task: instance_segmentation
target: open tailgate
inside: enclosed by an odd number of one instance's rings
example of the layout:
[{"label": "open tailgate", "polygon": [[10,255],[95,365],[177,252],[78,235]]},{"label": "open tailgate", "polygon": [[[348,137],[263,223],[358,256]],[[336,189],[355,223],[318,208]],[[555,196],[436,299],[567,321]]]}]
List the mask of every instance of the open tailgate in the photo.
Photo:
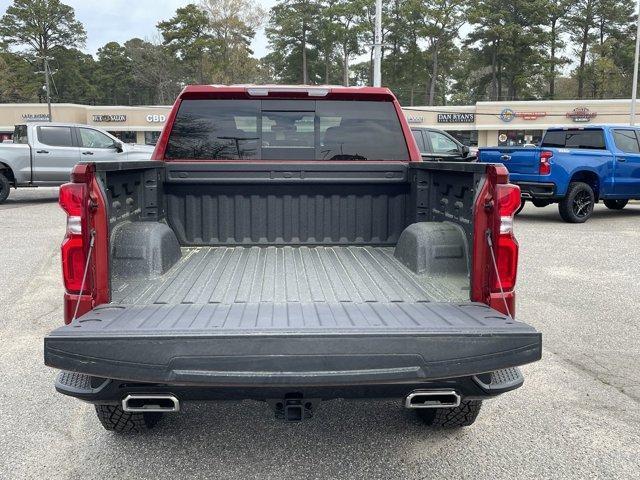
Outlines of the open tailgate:
[{"label": "open tailgate", "polygon": [[541,359],[541,334],[526,324],[517,322],[482,304],[474,303],[331,303],[262,303],[151,305],[108,305],[97,308],[68,325],[54,331],[45,338],[45,363],[51,367],[101,377],[132,381],[189,385],[230,386],[334,385],[404,383],[477,374],[529,363]]}]

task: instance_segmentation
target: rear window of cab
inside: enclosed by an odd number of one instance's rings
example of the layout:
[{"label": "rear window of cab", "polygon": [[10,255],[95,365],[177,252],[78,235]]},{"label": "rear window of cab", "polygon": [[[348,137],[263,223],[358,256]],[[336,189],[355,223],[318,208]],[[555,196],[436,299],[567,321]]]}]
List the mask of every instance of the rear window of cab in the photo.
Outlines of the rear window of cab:
[{"label": "rear window of cab", "polygon": [[313,100],[190,100],[182,100],[170,135],[165,155],[166,160],[190,159],[197,160],[219,159],[240,160],[344,161],[355,160],[393,160],[406,161],[410,159],[408,148],[394,104],[390,102]]},{"label": "rear window of cab", "polygon": [[540,147],[555,148],[590,149],[602,150],[606,149],[603,129],[569,129],[567,130],[555,130],[547,131]]}]

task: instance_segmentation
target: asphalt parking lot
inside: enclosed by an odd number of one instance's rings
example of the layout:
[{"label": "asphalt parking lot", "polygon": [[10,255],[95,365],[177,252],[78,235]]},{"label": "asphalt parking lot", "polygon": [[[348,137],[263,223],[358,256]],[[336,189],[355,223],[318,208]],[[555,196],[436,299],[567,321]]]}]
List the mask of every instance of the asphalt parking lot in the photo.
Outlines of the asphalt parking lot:
[{"label": "asphalt parking lot", "polygon": [[156,429],[145,435],[122,437],[104,431],[96,419],[92,407],[53,392],[54,372],[42,364],[42,336],[62,323],[59,246],[64,230],[64,216],[57,206],[55,189],[13,191],[8,202],[0,207],[0,401],[0,479],[29,478],[297,478],[401,479],[436,478],[640,478],[640,204],[631,205],[621,212],[611,212],[600,205],[587,225],[562,224],[554,206],[539,210],[529,204],[517,219],[516,227],[521,247],[518,316],[544,333],[544,360],[525,368],[525,387],[488,403],[472,428],[446,432],[428,430],[396,402],[326,402],[311,421],[298,424],[278,423],[265,405],[253,402],[186,405],[182,413],[167,417]]}]

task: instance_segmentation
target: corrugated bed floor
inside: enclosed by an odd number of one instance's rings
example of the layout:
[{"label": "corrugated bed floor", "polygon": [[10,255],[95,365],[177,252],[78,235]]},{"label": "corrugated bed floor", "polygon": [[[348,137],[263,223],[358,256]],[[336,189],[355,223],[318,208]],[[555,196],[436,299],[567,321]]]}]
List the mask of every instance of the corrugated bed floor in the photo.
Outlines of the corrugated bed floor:
[{"label": "corrugated bed floor", "polygon": [[159,278],[136,280],[114,280],[113,303],[146,305],[153,304],[205,304],[318,302],[341,303],[452,302],[465,302],[469,300],[467,277],[416,275],[393,257],[394,248],[377,247],[201,247],[183,249],[182,258],[169,272]]}]

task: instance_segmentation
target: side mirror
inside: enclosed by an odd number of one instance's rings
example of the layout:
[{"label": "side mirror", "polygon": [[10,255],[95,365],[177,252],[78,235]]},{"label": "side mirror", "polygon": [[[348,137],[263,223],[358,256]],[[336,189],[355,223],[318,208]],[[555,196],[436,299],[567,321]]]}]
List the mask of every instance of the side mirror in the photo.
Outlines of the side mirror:
[{"label": "side mirror", "polygon": [[116,150],[118,153],[122,153],[124,151],[124,147],[122,143],[123,142],[117,141],[113,143]]},{"label": "side mirror", "polygon": [[465,145],[463,145],[461,149],[461,154],[463,158],[465,158],[470,155],[470,150],[469,146]]}]

